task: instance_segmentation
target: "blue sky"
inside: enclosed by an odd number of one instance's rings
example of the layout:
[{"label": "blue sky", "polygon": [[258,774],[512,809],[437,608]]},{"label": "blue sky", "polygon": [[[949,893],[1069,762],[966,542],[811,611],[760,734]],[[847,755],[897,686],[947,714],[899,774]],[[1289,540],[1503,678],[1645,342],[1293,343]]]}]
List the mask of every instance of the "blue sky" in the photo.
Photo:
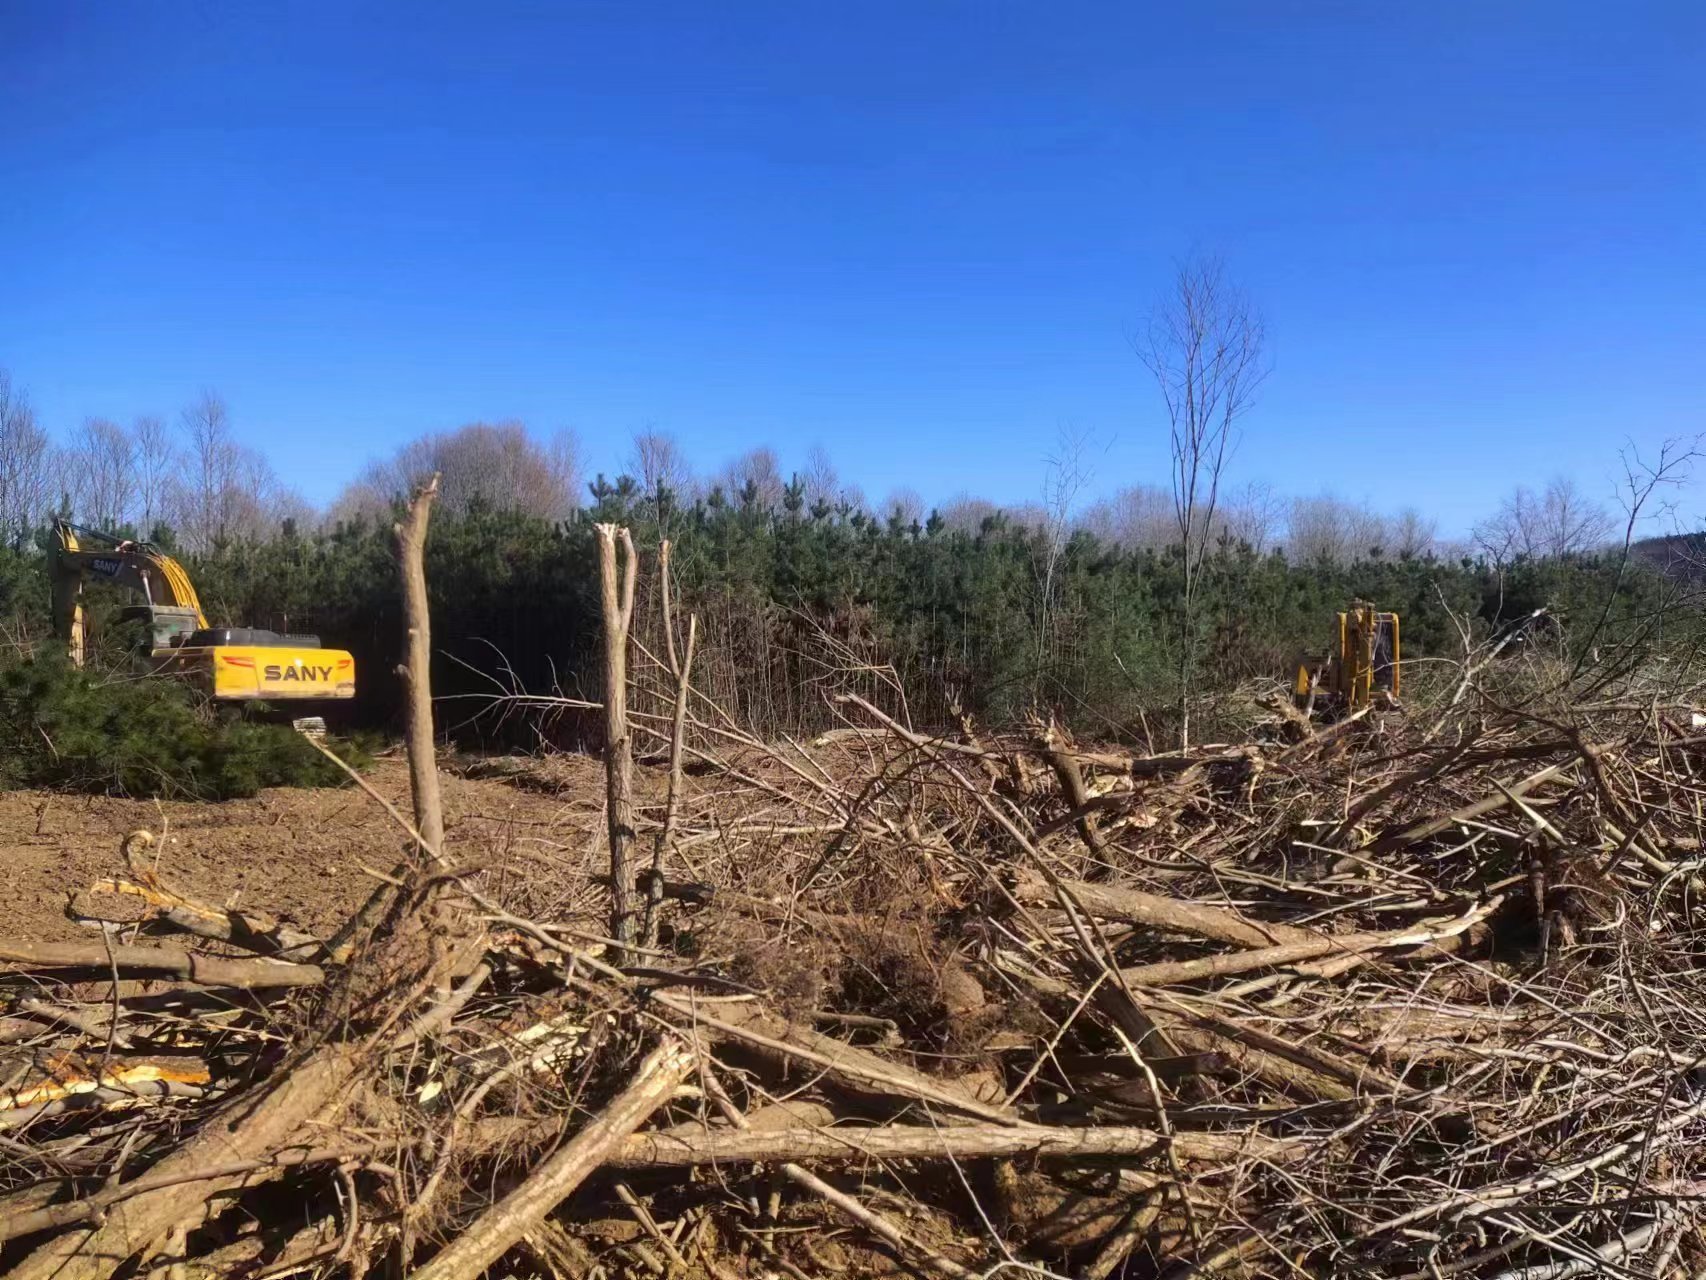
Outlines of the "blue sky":
[{"label": "blue sky", "polygon": [[1062,426],[1097,439],[1099,492],[1167,474],[1161,405],[1128,346],[1180,254],[1219,253],[1269,318],[1274,367],[1236,457],[1236,479],[1437,511],[1447,532],[1464,528],[1512,485],[1562,472],[1603,493],[1625,435],[1644,445],[1706,428],[1706,7],[1697,3],[850,4],[97,4],[11,0],[0,16],[0,356],[57,431],[91,414],[173,413],[205,386],[225,395],[241,433],[313,500],[327,500],[362,462],[423,431],[507,416],[580,433],[592,467],[615,469],[637,427],[672,431],[705,471],[759,442],[796,464],[815,442],[874,497],[908,484],[933,500],[963,489],[1008,502],[1030,499]]}]

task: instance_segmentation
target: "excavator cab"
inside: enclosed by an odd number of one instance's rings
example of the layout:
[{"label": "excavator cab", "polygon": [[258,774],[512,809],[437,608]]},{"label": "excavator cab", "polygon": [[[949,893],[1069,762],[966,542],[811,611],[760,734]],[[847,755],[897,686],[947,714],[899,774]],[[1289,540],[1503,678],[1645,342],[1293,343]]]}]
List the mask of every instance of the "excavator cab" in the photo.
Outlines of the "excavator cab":
[{"label": "excavator cab", "polygon": [[[322,647],[318,636],[289,635],[253,628],[212,628],[183,566],[152,543],[129,541],[57,521],[51,563],[55,625],[75,665],[83,665],[86,627],[81,593],[86,576],[102,579],[136,592],[146,603],[125,608],[120,619],[142,623],[138,646],[150,671],[185,679],[217,701],[318,701],[351,699],[355,693],[355,662],[348,652]],[[79,534],[107,545],[83,547]]]},{"label": "excavator cab", "polygon": [[1377,690],[1395,700],[1400,694],[1401,666],[1401,631],[1399,614],[1380,611],[1366,601],[1353,601],[1348,610],[1337,614],[1335,635],[1325,660],[1318,664],[1300,663],[1294,679],[1293,696],[1299,707],[1307,712],[1318,709],[1350,715],[1371,705]]},{"label": "excavator cab", "polygon": [[149,652],[177,647],[198,628],[201,620],[196,610],[169,606],[131,605],[121,610],[118,616],[119,623],[135,623],[140,625],[141,638],[140,645]]}]

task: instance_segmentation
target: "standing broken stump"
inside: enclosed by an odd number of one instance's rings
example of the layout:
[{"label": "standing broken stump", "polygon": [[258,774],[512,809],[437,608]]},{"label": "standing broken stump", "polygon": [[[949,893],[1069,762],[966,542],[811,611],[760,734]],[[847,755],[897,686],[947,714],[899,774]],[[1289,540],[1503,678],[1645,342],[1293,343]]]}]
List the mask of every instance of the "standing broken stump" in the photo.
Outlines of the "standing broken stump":
[{"label": "standing broken stump", "polygon": [[604,653],[605,760],[607,788],[607,819],[611,883],[610,936],[622,945],[634,940],[633,876],[630,853],[635,834],[632,789],[632,749],[627,710],[627,654],[637,579],[637,556],[627,528],[602,523],[595,526],[599,554]]}]

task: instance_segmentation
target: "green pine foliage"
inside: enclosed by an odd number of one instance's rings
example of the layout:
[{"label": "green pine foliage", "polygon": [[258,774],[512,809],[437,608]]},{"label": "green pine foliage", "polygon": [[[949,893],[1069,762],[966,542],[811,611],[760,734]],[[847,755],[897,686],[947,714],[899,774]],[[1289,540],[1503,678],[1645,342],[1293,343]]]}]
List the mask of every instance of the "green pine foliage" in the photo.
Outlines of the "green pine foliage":
[{"label": "green pine foliage", "polygon": [[[136,797],[156,796],[212,800],[251,796],[266,786],[341,786],[347,776],[286,725],[253,721],[234,713],[198,707],[189,690],[171,680],[119,671],[76,671],[61,654],[48,650],[33,657],[0,665],[0,785],[97,791]],[[350,743],[335,747],[358,762],[365,753]]]},{"label": "green pine foliage", "polygon": [[[670,536],[683,606],[701,617],[696,685],[740,720],[766,734],[811,732],[834,722],[823,693],[852,668],[891,665],[900,677],[900,694],[874,677],[861,689],[926,724],[948,723],[956,707],[993,722],[1043,707],[1097,736],[1161,732],[1178,694],[1182,573],[1177,551],[1118,549],[1080,532],[1065,545],[1046,597],[1042,535],[1001,515],[972,530],[878,518],[853,508],[806,504],[796,483],[773,511],[753,493],[713,493],[690,505],[601,478],[592,486],[593,506],[560,523],[479,505],[464,514],[436,513],[426,553],[440,723],[464,738],[533,734],[515,721],[478,715],[501,685],[597,699],[599,686],[594,521],[627,523],[644,554]],[[1659,627],[1666,580],[1648,565],[1595,556],[1497,567],[1476,561],[1389,557],[1372,547],[1353,565],[1302,564],[1228,540],[1212,552],[1197,590],[1194,689],[1212,696],[1256,677],[1284,678],[1297,656],[1324,650],[1331,615],[1357,596],[1402,613],[1406,658],[1458,655],[1463,625],[1485,636],[1547,605],[1558,638],[1589,656],[1621,637],[1680,643],[1675,618]],[[389,520],[227,546],[185,560],[213,618],[319,635],[356,655],[359,687],[352,722],[387,732],[399,723],[403,692],[397,675],[403,628]],[[0,552],[0,618],[39,652],[45,630],[46,577],[33,550]],[[276,761],[237,735],[227,744],[232,780],[202,761],[197,784],[233,792],[276,775]],[[552,732],[566,746],[597,735],[593,721],[561,717]],[[124,787],[139,786],[148,766],[126,764]],[[641,639],[656,616],[643,597]]]}]

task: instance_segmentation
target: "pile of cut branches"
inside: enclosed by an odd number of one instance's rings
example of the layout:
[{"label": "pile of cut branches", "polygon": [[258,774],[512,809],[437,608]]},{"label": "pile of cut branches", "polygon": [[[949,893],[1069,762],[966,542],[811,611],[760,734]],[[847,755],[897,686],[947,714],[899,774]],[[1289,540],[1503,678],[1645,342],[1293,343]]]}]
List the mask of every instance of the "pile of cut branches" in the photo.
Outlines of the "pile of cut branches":
[{"label": "pile of cut branches", "polygon": [[[1157,757],[1082,747],[1052,723],[926,734],[863,697],[836,698],[846,727],[813,744],[762,743],[691,691],[691,640],[661,659],[637,652],[630,710],[611,723],[609,837],[560,861],[551,884],[498,875],[442,829],[425,680],[411,681],[414,814],[396,814],[404,856],[350,921],[328,937],[198,899],[133,836],[120,872],[75,896],[72,913],[101,930],[92,945],[0,947],[11,970],[0,985],[0,1260],[17,1276],[696,1276],[937,1274],[1481,1276],[1691,1275],[1706,1267],[1697,1206],[1706,1187],[1706,1016],[1698,1011],[1704,746],[1687,713],[1652,702],[1515,710],[1469,692],[1433,717],[1382,709],[1322,730],[1287,721],[1238,744]],[[400,530],[415,674],[430,651],[417,558],[431,491]],[[663,795],[634,797],[623,758],[629,736],[664,748]],[[634,593],[611,569],[612,641],[623,646]]]}]

